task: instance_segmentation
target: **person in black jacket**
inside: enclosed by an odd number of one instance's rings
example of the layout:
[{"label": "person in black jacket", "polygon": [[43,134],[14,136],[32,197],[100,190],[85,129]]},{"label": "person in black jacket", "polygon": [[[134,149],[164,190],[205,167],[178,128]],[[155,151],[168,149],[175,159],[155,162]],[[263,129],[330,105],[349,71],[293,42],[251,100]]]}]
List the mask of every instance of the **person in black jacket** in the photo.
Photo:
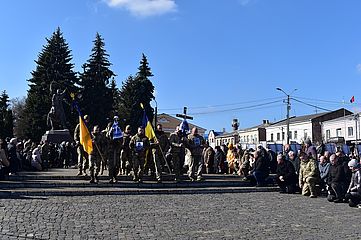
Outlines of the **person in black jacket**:
[{"label": "person in black jacket", "polygon": [[255,162],[254,165],[254,169],[250,172],[256,181],[258,187],[267,185],[266,184],[266,179],[269,175],[269,160],[263,155],[261,150],[259,150],[254,153]]},{"label": "person in black jacket", "polygon": [[343,202],[345,191],[344,187],[347,180],[346,179],[345,171],[343,165],[339,162],[339,158],[334,154],[333,153],[330,157],[331,167],[330,165],[328,180],[327,179],[328,189],[328,195],[327,199],[328,201],[338,203]]},{"label": "person in black jacket", "polygon": [[277,163],[278,163],[276,172],[277,176],[276,181],[277,183],[280,188],[280,193],[293,193],[295,192],[297,179],[294,167],[292,163],[290,161],[286,160],[284,155],[279,154],[277,157]]}]

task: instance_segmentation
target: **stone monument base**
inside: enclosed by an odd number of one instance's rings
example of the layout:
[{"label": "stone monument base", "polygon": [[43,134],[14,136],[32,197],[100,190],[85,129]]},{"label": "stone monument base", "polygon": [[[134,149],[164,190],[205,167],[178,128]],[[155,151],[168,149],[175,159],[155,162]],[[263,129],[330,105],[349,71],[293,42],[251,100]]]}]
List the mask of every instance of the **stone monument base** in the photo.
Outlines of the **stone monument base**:
[{"label": "stone monument base", "polygon": [[65,129],[61,130],[52,130],[46,131],[46,132],[42,137],[42,139],[43,143],[46,139],[49,143],[57,143],[59,144],[64,141],[67,142],[73,142],[73,138],[72,138],[70,133],[68,129]]}]

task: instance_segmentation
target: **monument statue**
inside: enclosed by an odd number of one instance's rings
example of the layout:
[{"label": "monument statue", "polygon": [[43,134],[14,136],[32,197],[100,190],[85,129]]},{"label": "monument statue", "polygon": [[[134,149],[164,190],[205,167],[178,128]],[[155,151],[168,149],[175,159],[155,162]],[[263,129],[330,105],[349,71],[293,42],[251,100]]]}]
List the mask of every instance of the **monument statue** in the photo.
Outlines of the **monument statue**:
[{"label": "monument statue", "polygon": [[[58,120],[60,127],[59,129],[66,129],[66,119],[64,110],[63,106],[63,102],[64,98],[66,95],[66,89],[63,91],[62,92],[60,88],[53,93],[53,86],[52,85],[54,81],[50,84],[50,90],[53,94],[52,97],[52,108],[49,113],[48,116],[48,118],[50,114],[50,116],[53,121],[53,123]],[[54,130],[54,125],[52,125],[52,129]]]}]

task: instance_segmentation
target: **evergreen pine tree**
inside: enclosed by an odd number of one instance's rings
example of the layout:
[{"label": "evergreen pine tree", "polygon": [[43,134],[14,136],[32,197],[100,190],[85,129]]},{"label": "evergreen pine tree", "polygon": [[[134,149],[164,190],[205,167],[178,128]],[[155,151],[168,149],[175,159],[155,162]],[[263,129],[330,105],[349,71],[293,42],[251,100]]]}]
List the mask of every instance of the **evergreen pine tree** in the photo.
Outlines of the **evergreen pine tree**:
[{"label": "evergreen pine tree", "polygon": [[14,120],[13,115],[11,109],[9,109],[9,97],[5,90],[1,93],[0,98],[0,138],[4,139],[7,137],[12,137],[13,135],[13,126],[14,128],[13,121]]},{"label": "evergreen pine tree", "polygon": [[80,106],[84,114],[89,114],[91,123],[105,127],[108,121],[107,119],[110,115],[113,109],[113,92],[112,86],[110,83],[110,79],[115,75],[109,68],[111,64],[108,59],[109,56],[104,48],[105,44],[98,32],[94,41],[94,46],[89,60],[83,65],[84,71],[81,75],[80,79],[81,93],[81,97]]},{"label": "evergreen pine tree", "polygon": [[145,55],[143,53],[142,58],[139,66],[137,75],[135,77],[129,76],[123,85],[120,91],[120,95],[118,109],[120,116],[124,119],[126,119],[125,124],[128,124],[132,126],[132,131],[134,134],[137,130],[137,127],[141,126],[142,123],[143,111],[140,106],[140,103],[143,103],[149,121],[152,122],[153,116],[153,109],[150,105],[151,100],[154,99],[154,87],[152,83],[149,79],[153,75],[149,66],[148,61]]},{"label": "evergreen pine tree", "polygon": [[[46,121],[47,115],[51,107],[51,101],[53,93],[58,89],[62,90],[67,89],[68,97],[67,101],[68,105],[63,103],[68,127],[73,130],[76,120],[77,120],[75,112],[71,112],[70,101],[70,92],[77,92],[76,85],[78,80],[75,72],[72,70],[74,66],[71,62],[72,59],[71,52],[59,28],[58,27],[49,40],[46,38],[47,43],[43,48],[38,57],[36,69],[32,73],[32,78],[28,80],[30,89],[28,91],[28,95],[26,101],[26,105],[24,113],[24,120],[29,125],[26,129],[25,135],[33,140],[39,141],[41,137],[49,128]],[[52,84],[52,90],[49,89]]]}]

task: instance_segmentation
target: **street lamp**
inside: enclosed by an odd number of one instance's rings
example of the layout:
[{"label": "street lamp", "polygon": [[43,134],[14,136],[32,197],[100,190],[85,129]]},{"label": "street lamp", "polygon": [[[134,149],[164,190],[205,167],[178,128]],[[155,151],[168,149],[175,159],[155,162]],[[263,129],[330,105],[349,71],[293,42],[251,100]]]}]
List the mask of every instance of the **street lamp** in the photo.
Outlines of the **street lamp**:
[{"label": "street lamp", "polygon": [[154,100],[156,104],[155,109],[154,122],[154,126],[156,129],[157,125],[157,113],[158,115],[157,108],[157,102],[154,96],[153,100]]},{"label": "street lamp", "polygon": [[295,89],[289,94],[288,95],[285,91],[280,88],[276,88],[276,90],[283,92],[287,97],[287,144],[291,143],[290,142],[290,138],[289,134],[290,128],[289,130],[290,120],[289,113],[291,108],[290,99],[290,95],[296,91],[298,89]]}]

